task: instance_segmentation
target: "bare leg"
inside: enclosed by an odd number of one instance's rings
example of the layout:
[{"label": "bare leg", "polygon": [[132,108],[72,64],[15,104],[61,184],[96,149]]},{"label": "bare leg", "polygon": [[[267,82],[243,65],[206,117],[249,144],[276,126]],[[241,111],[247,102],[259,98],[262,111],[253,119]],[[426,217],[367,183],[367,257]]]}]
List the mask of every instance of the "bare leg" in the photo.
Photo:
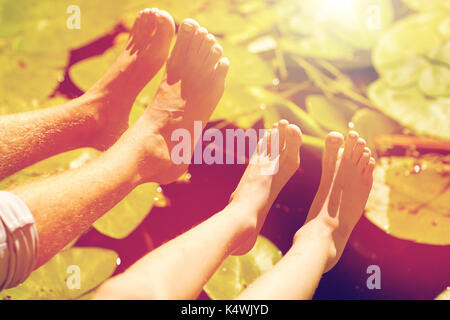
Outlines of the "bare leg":
[{"label": "bare leg", "polygon": [[107,281],[99,290],[96,299],[195,299],[201,291],[204,285],[226,257],[249,239],[253,239],[258,232],[265,218],[270,207],[281,189],[299,166],[299,149],[301,142],[301,133],[297,126],[289,125],[285,120],[279,129],[279,138],[283,147],[280,153],[279,162],[280,171],[272,175],[261,175],[262,167],[267,164],[266,154],[254,154],[258,159],[249,165],[231,200],[230,204],[223,210],[189,231],[148,254],[122,274]]},{"label": "bare leg", "polygon": [[339,259],[351,233],[362,213],[372,185],[372,175],[375,162],[362,140],[358,143],[358,136],[355,132],[351,132],[346,143],[342,160],[338,162],[338,152],[343,140],[342,134],[332,133],[327,136],[321,183],[305,224],[295,235],[293,245],[281,261],[247,288],[237,299],[311,299],[323,273],[330,269]]},{"label": "bare leg", "polygon": [[126,47],[116,61],[102,78],[87,92],[82,96],[63,105],[41,110],[10,115],[0,117],[0,179],[43,159],[62,152],[82,147],[93,147],[103,150],[110,146],[128,128],[128,115],[136,96],[161,67],[167,58],[174,31],[174,23],[172,19],[166,12],[153,9],[148,9],[141,12],[137,18]]}]

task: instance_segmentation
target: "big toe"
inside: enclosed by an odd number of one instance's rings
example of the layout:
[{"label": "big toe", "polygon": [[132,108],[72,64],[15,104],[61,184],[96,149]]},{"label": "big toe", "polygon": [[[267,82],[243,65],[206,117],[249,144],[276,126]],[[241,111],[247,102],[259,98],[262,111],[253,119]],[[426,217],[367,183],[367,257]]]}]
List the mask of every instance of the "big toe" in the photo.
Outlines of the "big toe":
[{"label": "big toe", "polygon": [[177,39],[171,55],[168,61],[167,66],[167,81],[169,85],[171,85],[177,82],[181,79],[181,74],[183,69],[186,53],[188,52],[191,43],[199,27],[199,25],[195,20],[191,19],[185,19],[181,24],[179,28]]},{"label": "big toe", "polygon": [[339,150],[344,141],[343,135],[337,132],[330,132],[327,136],[325,140],[325,147],[323,159],[322,164],[322,176],[332,178],[334,175],[336,169],[336,165],[338,157]]},{"label": "big toe", "polygon": [[299,150],[302,143],[302,133],[299,127],[293,124],[289,124],[287,127],[286,132],[286,145],[285,152],[287,152],[289,158],[294,160],[296,165],[298,166],[300,161],[300,159]]}]

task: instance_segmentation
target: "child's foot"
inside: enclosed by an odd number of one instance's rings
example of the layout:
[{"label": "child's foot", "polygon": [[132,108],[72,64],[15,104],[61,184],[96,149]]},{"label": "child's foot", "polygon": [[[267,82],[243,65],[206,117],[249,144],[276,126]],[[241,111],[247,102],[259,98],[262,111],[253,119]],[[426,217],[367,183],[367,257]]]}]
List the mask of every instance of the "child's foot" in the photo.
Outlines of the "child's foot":
[{"label": "child's foot", "polygon": [[78,98],[82,108],[88,105],[92,108],[92,112],[97,124],[96,135],[93,142],[93,146],[102,150],[107,148],[116,141],[119,136],[128,128],[129,113],[137,95],[155,75],[165,62],[168,56],[170,46],[175,30],[174,20],[167,12],[156,9],[146,9],[141,11],[136,19],[127,44],[124,50],[102,78],[89,90],[82,97]]},{"label": "child's foot", "polygon": [[[193,20],[187,19],[181,24],[179,34],[175,46],[167,63],[167,69],[165,77],[160,86],[155,97],[143,115],[130,130],[129,136],[134,140],[142,141],[147,160],[142,161],[142,179],[166,184],[174,181],[187,170],[188,164],[181,164],[177,165],[171,161],[171,150],[179,141],[172,142],[171,136],[175,129],[185,129],[190,133],[191,141],[191,155],[192,155],[196,138],[193,133],[194,129],[194,121],[201,121],[203,129],[224,92],[225,79],[229,66],[228,59],[222,57],[222,48],[216,43],[215,38]],[[155,157],[158,159],[158,168],[155,164]]]},{"label": "child's foot", "polygon": [[352,131],[347,136],[344,149],[339,149],[343,141],[342,135],[335,133],[330,133],[326,140],[326,147],[324,155],[321,182],[316,196],[310,209],[306,222],[319,221],[331,226],[333,243],[330,249],[330,257],[326,267],[326,271],[330,270],[337,262],[342,254],[350,234],[363,213],[373,182],[373,170],[376,162],[371,156],[371,150],[366,147],[366,143],[356,132]]},{"label": "child's foot", "polygon": [[[265,138],[267,145],[268,152],[264,152],[266,143],[261,139],[258,144],[258,152],[255,152],[235,191],[231,197],[230,205],[235,206],[238,210],[239,214],[248,214],[250,219],[255,222],[255,234],[232,253],[236,255],[241,255],[246,253],[253,248],[258,235],[263,225],[270,208],[283,187],[298,168],[300,163],[300,158],[299,151],[302,140],[302,135],[300,130],[297,126],[290,124],[285,120],[281,120],[274,128],[267,132]],[[271,135],[278,135],[279,147],[278,157],[274,159],[269,155],[277,155],[276,151],[270,149],[274,147],[271,143]],[[274,166],[274,162],[279,162]]]}]

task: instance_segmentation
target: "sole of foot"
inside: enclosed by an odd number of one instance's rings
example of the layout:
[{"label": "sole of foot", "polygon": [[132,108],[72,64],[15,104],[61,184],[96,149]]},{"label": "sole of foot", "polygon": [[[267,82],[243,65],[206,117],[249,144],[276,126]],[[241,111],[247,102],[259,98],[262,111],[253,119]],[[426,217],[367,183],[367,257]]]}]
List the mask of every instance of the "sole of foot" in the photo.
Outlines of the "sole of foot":
[{"label": "sole of foot", "polygon": [[189,163],[176,164],[170,160],[172,149],[179,141],[172,141],[172,134],[178,129],[187,130],[191,139],[191,157],[193,152],[196,141],[193,133],[195,121],[201,121],[203,130],[223,93],[225,85],[225,80],[229,67],[229,62],[227,58],[222,58],[222,48],[216,41],[214,36],[192,19],[186,19],[180,26],[177,39],[167,64],[166,73],[153,101],[149,105],[141,118],[136,122],[134,130],[135,134],[143,137],[148,141],[155,141],[145,136],[159,136],[157,147],[148,142],[145,148],[152,154],[156,147],[161,149],[156,153],[163,155],[164,161],[168,161],[159,172],[149,171],[143,177],[162,184],[170,183],[186,172]]},{"label": "sole of foot", "polygon": [[259,141],[257,150],[252,157],[248,166],[230,200],[230,206],[235,207],[240,215],[247,215],[250,221],[250,225],[254,225],[254,231],[252,236],[248,240],[233,251],[233,255],[241,255],[246,253],[252,249],[269,211],[280,191],[292,176],[298,169],[300,164],[300,156],[299,152],[302,141],[302,134],[299,128],[285,120],[280,120],[271,130],[267,131],[265,137]]},{"label": "sole of foot", "polygon": [[173,19],[167,12],[154,8],[142,10],[137,16],[125,48],[113,64],[99,81],[79,99],[83,108],[89,107],[97,124],[96,134],[93,143],[94,148],[105,150],[115,142],[128,127],[129,113],[136,98],[139,93],[161,68],[167,59],[175,31],[175,25]]},{"label": "sole of foot", "polygon": [[327,225],[332,230],[332,245],[330,249],[329,260],[327,264],[326,271],[330,270],[337,262],[341,256],[350,235],[362,215],[373,183],[373,172],[375,161],[365,141],[355,131],[350,131],[345,141],[345,145],[343,149],[341,147],[344,142],[344,138],[340,133],[332,132],[327,136],[325,150],[322,165],[322,175],[318,191],[309,211],[305,224],[317,220]]}]

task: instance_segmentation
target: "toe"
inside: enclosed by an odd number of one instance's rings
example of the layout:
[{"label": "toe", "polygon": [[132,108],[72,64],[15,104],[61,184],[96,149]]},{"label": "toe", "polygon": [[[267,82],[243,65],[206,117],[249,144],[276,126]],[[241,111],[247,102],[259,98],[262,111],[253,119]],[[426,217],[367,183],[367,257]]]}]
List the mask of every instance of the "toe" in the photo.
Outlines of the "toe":
[{"label": "toe", "polygon": [[186,74],[182,74],[182,78],[189,76],[198,77],[192,73],[193,71],[198,69],[197,66],[202,64],[203,60],[199,59],[200,51],[202,44],[204,40],[208,34],[208,32],[205,28],[201,27],[197,29],[197,30],[190,43],[188,53],[187,51],[186,65],[191,67],[184,69],[185,73]]},{"label": "toe", "polygon": [[351,158],[354,165],[358,165],[357,164],[361,157],[366,147],[366,143],[364,139],[362,138],[358,138],[355,145]]},{"label": "toe", "polygon": [[364,151],[361,156],[357,165],[358,170],[362,173],[369,162],[370,158],[370,153],[365,151]]},{"label": "toe", "polygon": [[331,178],[334,174],[339,150],[342,145],[344,141],[343,135],[337,132],[330,132],[327,136],[325,142],[325,149],[323,159],[323,163],[322,174],[326,174],[331,173]]},{"label": "toe", "polygon": [[214,70],[215,67],[219,60],[222,55],[223,51],[222,47],[218,44],[217,43],[213,45],[205,62],[205,70]]},{"label": "toe", "polygon": [[221,88],[223,88],[225,84],[225,79],[229,69],[230,64],[228,58],[221,58],[214,71],[214,83],[218,84]]},{"label": "toe", "polygon": [[205,38],[203,39],[202,44],[199,51],[199,62],[204,63],[205,63],[206,60],[212,47],[216,42],[214,35],[210,34],[207,34]]},{"label": "toe", "polygon": [[139,13],[133,25],[130,35],[131,40],[129,44],[130,49],[132,45],[134,50],[141,49],[145,47],[148,42],[149,34],[151,38],[156,31],[157,27],[157,10],[148,8],[139,12]]},{"label": "toe", "polygon": [[177,39],[171,55],[167,63],[167,81],[169,85],[173,84],[179,81],[181,77],[181,71],[184,64],[186,52],[188,52],[190,43],[192,40],[199,26],[197,22],[191,19],[185,19],[179,27],[179,31]]},{"label": "toe", "polygon": [[351,159],[352,154],[356,143],[359,137],[358,133],[354,131],[350,131],[347,136],[347,138],[345,142],[345,144],[343,156],[344,159]]},{"label": "toe", "polygon": [[289,123],[287,120],[280,120],[278,123],[278,128],[280,133],[279,138],[279,143],[280,151],[285,149],[286,141],[286,133]]},{"label": "toe", "polygon": [[376,162],[374,158],[372,157],[371,156],[367,164],[367,165],[364,170],[364,176],[368,179],[372,179],[373,173],[375,166]]},{"label": "toe", "polygon": [[298,151],[302,143],[302,133],[299,127],[293,124],[289,124],[287,127],[286,132],[286,151],[290,153],[294,150],[294,154],[298,155]]}]

